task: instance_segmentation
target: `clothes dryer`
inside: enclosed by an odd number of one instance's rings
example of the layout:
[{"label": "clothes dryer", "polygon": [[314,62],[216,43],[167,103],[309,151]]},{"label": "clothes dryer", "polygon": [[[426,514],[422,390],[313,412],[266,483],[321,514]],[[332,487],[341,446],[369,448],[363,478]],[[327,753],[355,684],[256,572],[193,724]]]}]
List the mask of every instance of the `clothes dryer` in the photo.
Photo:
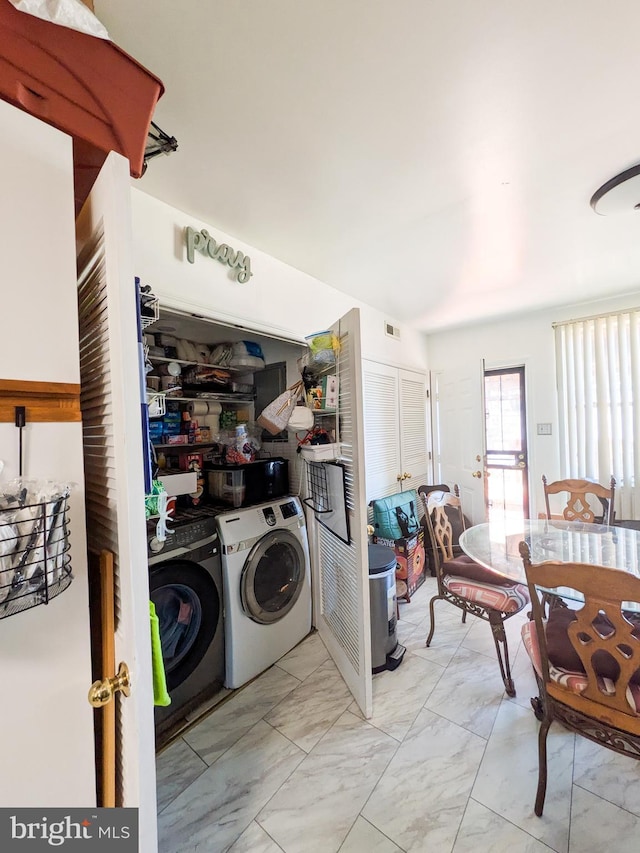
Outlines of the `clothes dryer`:
[{"label": "clothes dryer", "polygon": [[311,631],[311,583],[308,541],[303,511],[299,500],[293,496],[267,503],[218,515],[216,519],[221,543],[225,613],[225,686],[231,688],[240,687],[272,665],[306,636]]}]

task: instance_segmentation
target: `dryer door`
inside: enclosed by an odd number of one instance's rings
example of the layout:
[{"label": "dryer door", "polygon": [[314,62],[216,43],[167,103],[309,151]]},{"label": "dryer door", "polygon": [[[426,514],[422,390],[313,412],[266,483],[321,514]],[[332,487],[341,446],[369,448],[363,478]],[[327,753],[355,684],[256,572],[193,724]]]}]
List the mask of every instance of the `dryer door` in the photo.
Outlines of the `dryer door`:
[{"label": "dryer door", "polygon": [[292,533],[285,529],[270,531],[254,545],[243,568],[240,583],[241,600],[244,610],[251,619],[261,624],[271,624],[283,618],[295,605],[302,590],[306,575],[306,556],[299,539]]},{"label": "dryer door", "polygon": [[150,596],[155,606],[159,620],[163,659],[168,691],[172,691],[186,680],[200,663],[212,643],[222,616],[220,597],[214,581],[208,572],[199,564],[185,560],[173,560],[153,566],[150,576]]}]

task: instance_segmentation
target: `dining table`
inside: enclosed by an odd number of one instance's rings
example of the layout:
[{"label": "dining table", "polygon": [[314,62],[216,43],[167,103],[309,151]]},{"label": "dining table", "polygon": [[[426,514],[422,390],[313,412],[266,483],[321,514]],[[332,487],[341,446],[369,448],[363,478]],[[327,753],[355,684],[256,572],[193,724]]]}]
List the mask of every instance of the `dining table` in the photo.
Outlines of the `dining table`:
[{"label": "dining table", "polygon": [[[469,527],[460,535],[459,542],[461,549],[476,562],[499,573],[512,581],[526,583],[523,560],[519,550],[520,542],[524,541],[528,546],[532,563],[551,561],[584,563],[618,569],[640,576],[640,530],[624,527],[551,519],[507,519],[501,518]],[[555,594],[569,599],[582,600],[582,596],[577,592],[565,587],[558,587],[553,590]]]}]

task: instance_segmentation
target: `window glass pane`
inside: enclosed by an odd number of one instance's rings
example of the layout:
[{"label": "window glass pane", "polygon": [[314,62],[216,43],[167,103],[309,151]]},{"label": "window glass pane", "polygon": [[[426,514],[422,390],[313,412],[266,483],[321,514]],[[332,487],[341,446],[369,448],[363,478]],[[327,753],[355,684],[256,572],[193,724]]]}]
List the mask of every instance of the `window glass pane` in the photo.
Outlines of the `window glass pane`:
[{"label": "window glass pane", "polygon": [[517,451],[522,450],[520,373],[503,373],[498,375],[485,375],[486,440],[487,451]]}]

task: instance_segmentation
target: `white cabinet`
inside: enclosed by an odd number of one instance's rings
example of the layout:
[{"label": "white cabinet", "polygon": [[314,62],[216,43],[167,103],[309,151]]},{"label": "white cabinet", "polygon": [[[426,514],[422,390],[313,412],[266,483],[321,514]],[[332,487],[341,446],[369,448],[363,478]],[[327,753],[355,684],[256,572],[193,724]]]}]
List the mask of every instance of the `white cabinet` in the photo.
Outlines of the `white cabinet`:
[{"label": "white cabinet", "polygon": [[367,502],[404,490],[415,488],[428,481],[430,470],[427,425],[427,379],[425,374],[363,359],[363,387]]}]

